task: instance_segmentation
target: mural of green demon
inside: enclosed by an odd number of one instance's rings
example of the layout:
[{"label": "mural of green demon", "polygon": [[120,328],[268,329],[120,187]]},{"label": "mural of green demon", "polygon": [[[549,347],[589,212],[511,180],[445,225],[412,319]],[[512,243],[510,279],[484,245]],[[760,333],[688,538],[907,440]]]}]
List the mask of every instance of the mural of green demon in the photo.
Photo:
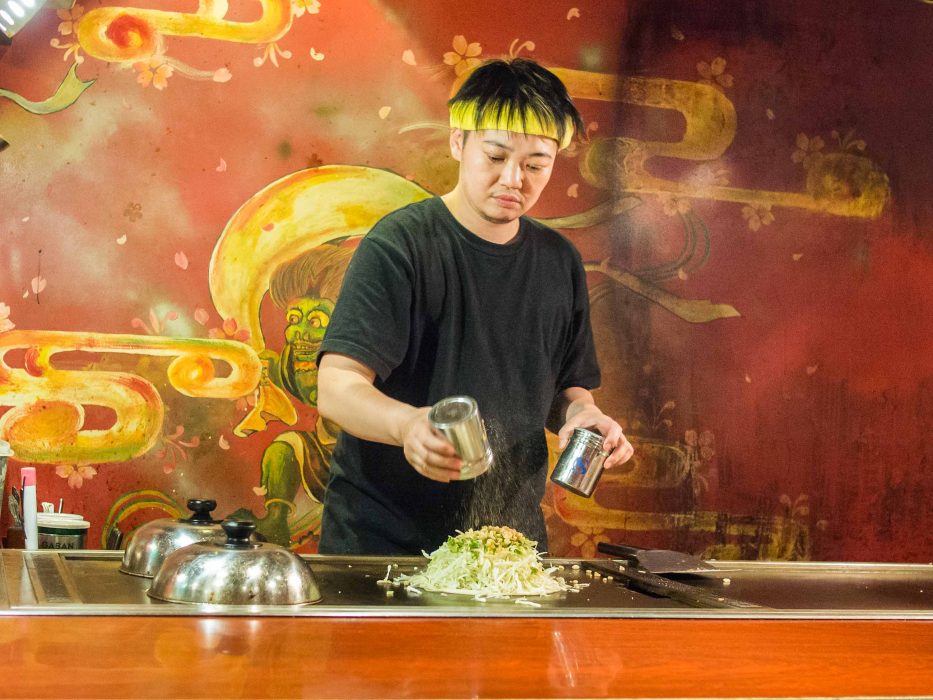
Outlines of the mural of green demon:
[{"label": "mural of green demon", "polygon": [[[269,294],[275,306],[285,312],[287,325],[284,332],[286,344],[280,354],[268,349],[259,353],[267,369],[269,381],[306,405],[315,407],[317,398],[317,369],[315,357],[324,336],[353,249],[334,245],[323,245],[279,266],[272,276]],[[328,474],[329,460],[340,427],[319,417],[312,431],[289,430],[279,434],[264,451],[261,463],[260,487],[264,493],[266,514],[260,517],[244,507],[229,516],[256,521],[258,532],[274,543],[288,546],[292,536],[289,519],[297,510],[295,499],[301,488],[311,500],[314,512],[302,514],[303,530],[316,530]]]}]

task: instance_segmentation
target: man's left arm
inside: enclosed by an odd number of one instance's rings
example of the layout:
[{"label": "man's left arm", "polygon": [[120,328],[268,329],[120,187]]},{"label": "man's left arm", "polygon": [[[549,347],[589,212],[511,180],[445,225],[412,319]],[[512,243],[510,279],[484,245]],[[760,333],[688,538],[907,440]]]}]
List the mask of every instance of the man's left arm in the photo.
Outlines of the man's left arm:
[{"label": "man's left arm", "polygon": [[634,450],[617,421],[603,413],[596,404],[591,392],[581,387],[569,387],[558,394],[552,406],[547,427],[558,435],[560,450],[566,446],[575,428],[585,428],[601,434],[604,438],[603,448],[610,453],[603,466],[607,468],[624,463],[632,457]]}]

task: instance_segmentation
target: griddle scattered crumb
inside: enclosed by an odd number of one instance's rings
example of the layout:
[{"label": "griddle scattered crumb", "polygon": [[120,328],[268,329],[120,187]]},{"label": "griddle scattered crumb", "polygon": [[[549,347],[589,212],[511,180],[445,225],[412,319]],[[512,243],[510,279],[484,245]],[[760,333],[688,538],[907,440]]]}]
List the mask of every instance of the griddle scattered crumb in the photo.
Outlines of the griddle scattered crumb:
[{"label": "griddle scattered crumb", "polygon": [[528,606],[541,608],[541,604],[540,603],[523,598],[519,598],[515,600],[516,604],[526,605]]}]

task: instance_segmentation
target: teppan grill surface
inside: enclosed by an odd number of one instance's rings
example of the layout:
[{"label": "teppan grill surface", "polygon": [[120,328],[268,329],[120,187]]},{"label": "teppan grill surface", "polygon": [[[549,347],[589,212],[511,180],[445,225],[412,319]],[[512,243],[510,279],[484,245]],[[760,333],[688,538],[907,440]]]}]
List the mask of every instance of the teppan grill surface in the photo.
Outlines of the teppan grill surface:
[{"label": "teppan grill surface", "polygon": [[466,595],[407,591],[405,587],[385,582],[425,565],[423,558],[305,556],[321,589],[322,601],[309,606],[230,606],[165,603],[146,595],[152,580],[119,573],[120,553],[103,551],[0,551],[0,614],[83,615],[206,615],[434,617],[671,617],[862,619],[912,618],[933,620],[933,565],[845,563],[737,562],[712,562],[716,568],[700,574],[659,576],[617,560],[548,560],[548,564],[558,567],[557,574],[579,589],[538,597],[478,600]]},{"label": "teppan grill surface", "polygon": [[534,600],[540,606],[435,594],[411,596],[398,587],[389,596],[380,580],[424,565],[423,559],[307,557],[323,596],[318,604],[296,607],[224,607],[163,603],[147,597],[148,580],[118,573],[118,552],[0,551],[0,697],[9,698],[563,698],[913,698],[933,695],[933,565],[718,562],[716,572],[659,581],[640,570],[606,572],[617,564],[607,558],[592,562],[557,561],[561,575],[590,585],[578,592]]}]

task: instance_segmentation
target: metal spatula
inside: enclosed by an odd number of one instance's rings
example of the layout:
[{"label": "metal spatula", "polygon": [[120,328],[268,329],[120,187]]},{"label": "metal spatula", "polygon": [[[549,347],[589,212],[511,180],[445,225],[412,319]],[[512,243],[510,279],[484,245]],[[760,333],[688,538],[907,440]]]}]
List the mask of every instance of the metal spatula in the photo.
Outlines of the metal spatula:
[{"label": "metal spatula", "polygon": [[627,545],[606,543],[600,542],[597,546],[598,551],[624,560],[651,573],[662,574],[697,574],[722,572],[727,570],[718,568],[695,556],[671,550],[655,549],[643,549]]}]

